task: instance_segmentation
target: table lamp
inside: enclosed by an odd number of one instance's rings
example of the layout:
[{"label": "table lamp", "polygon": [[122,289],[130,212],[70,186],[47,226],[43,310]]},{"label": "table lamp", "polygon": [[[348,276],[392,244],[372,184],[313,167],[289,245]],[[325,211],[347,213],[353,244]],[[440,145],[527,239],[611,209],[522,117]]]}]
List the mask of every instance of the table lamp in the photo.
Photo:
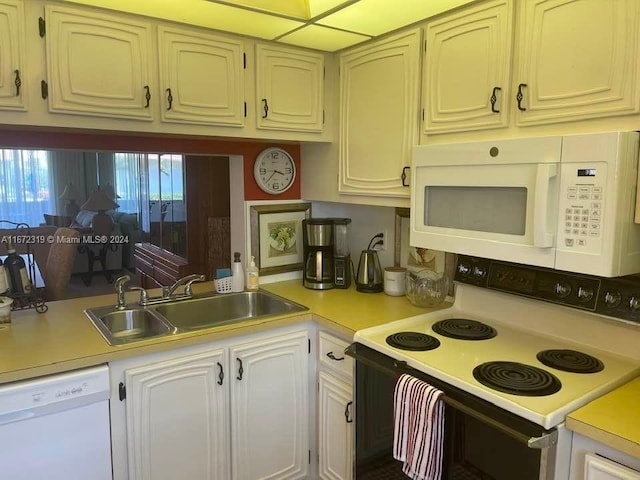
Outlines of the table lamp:
[{"label": "table lamp", "polygon": [[92,227],[94,235],[106,235],[110,234],[113,228],[113,222],[111,217],[104,212],[120,207],[117,203],[108,197],[107,193],[99,187],[92,192],[88,199],[80,208],[84,210],[97,212],[92,219]]},{"label": "table lamp", "polygon": [[112,184],[111,183],[107,183],[107,184],[103,186],[101,184],[100,188],[103,189],[107,196],[111,199],[115,201],[118,198],[122,198],[118,195],[117,195]]},{"label": "table lamp", "polygon": [[75,218],[79,210],[79,208],[76,201],[79,197],[78,191],[72,183],[68,183],[65,187],[62,193],[58,198],[59,199],[65,201],[64,215],[68,217]]}]

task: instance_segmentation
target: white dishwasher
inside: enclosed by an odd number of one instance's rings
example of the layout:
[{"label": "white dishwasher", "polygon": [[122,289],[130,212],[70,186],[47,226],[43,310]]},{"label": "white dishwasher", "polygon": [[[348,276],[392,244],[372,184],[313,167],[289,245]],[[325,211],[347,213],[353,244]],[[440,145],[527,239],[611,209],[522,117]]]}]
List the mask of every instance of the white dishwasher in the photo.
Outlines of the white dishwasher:
[{"label": "white dishwasher", "polygon": [[99,366],[0,386],[0,477],[4,480],[112,480],[109,412],[108,402],[109,394],[109,378],[107,366]]}]

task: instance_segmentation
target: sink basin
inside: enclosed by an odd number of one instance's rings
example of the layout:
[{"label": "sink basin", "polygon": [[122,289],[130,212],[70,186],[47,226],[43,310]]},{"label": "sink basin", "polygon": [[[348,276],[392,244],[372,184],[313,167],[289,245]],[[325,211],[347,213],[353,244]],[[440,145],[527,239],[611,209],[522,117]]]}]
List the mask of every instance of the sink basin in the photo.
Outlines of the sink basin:
[{"label": "sink basin", "polygon": [[193,330],[237,322],[244,320],[260,318],[288,313],[298,312],[308,310],[303,306],[289,301],[276,295],[261,291],[254,292],[244,292],[196,298],[179,302],[165,304],[155,307],[156,312],[163,316],[174,326],[181,330]]},{"label": "sink basin", "polygon": [[93,323],[107,341],[112,345],[119,345],[127,343],[174,333],[175,329],[162,318],[151,310],[140,308],[131,308],[124,310],[115,310],[115,307],[98,307],[100,308],[89,309],[85,311]]}]

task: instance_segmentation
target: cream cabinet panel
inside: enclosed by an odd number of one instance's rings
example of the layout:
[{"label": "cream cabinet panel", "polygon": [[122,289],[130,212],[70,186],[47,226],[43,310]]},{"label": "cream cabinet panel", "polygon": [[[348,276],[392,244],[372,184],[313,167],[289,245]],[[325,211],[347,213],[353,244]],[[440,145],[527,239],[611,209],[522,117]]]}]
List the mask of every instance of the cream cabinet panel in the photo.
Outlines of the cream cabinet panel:
[{"label": "cream cabinet panel", "polygon": [[640,471],[633,470],[610,460],[593,454],[587,454],[585,457],[585,471],[584,480],[640,480]]},{"label": "cream cabinet panel", "polygon": [[174,480],[178,478],[201,479],[217,479],[230,478],[229,461],[229,433],[226,394],[228,382],[224,353],[222,349],[130,369],[124,371],[127,390],[127,406],[126,415],[128,446],[129,480]]},{"label": "cream cabinet panel", "polygon": [[340,120],[339,193],[397,197],[409,197],[409,189],[402,184],[403,169],[411,164],[411,149],[417,142],[418,124],[421,29],[413,29],[340,54]]},{"label": "cream cabinet panel", "polygon": [[159,58],[161,89],[164,97],[161,110],[162,121],[174,122],[236,126],[241,127],[244,123],[244,81],[243,44],[240,40],[183,29],[160,26],[158,30]]},{"label": "cream cabinet panel", "polygon": [[352,384],[344,380],[340,380],[328,371],[319,371],[319,404],[318,408],[319,422],[319,477],[324,480],[350,480],[353,475],[353,423],[355,412],[353,402]]},{"label": "cream cabinet panel", "polygon": [[23,2],[8,0],[0,0],[0,110],[26,110],[26,89],[23,83],[26,78],[24,51],[25,47],[23,26],[24,22]]},{"label": "cream cabinet panel", "polygon": [[513,3],[509,0],[501,0],[486,3],[448,15],[427,24],[423,83],[424,133],[429,134],[447,132],[506,127],[508,122],[513,16]]},{"label": "cream cabinet panel", "polygon": [[518,105],[516,120],[518,125],[527,125],[571,121],[600,117],[634,114],[640,111],[638,42],[639,14],[640,3],[636,0],[529,0],[522,3],[523,10],[519,24],[519,64],[515,89],[522,97]]},{"label": "cream cabinet panel", "polygon": [[232,417],[232,480],[284,479],[294,479],[305,478],[308,473],[309,463],[309,413],[308,334],[305,330],[287,334],[277,335],[230,347],[230,359],[232,371],[231,401],[233,406]]},{"label": "cream cabinet panel", "polygon": [[46,47],[50,112],[145,120],[153,120],[151,95],[158,95],[150,79],[151,40],[151,24],[136,20],[133,16],[103,14],[90,10],[47,5],[45,9],[46,15]]},{"label": "cream cabinet panel", "polygon": [[256,90],[257,128],[264,129],[322,132],[323,127],[324,55],[292,49],[269,46],[258,44],[256,48],[256,67],[257,71]]}]

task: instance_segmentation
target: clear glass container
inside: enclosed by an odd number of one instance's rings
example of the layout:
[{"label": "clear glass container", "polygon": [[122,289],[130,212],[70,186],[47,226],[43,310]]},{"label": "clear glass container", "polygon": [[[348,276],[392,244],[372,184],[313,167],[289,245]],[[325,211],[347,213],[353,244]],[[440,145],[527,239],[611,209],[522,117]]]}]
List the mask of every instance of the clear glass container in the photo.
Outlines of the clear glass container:
[{"label": "clear glass container", "polygon": [[445,299],[450,286],[450,279],[444,272],[437,272],[427,269],[419,270],[407,270],[405,276],[405,283],[406,295],[411,304],[421,307],[433,307],[442,303]]}]

